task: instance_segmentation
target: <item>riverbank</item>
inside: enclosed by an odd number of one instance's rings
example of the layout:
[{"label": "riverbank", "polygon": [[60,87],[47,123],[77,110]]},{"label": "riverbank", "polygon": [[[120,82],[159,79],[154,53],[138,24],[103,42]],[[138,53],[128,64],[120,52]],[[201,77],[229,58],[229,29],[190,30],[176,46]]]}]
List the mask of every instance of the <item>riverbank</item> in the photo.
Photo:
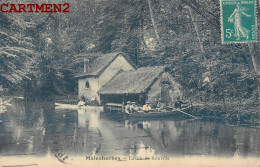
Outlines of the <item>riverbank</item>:
[{"label": "riverbank", "polygon": [[246,107],[237,109],[238,108],[230,107],[223,107],[223,105],[216,103],[209,103],[205,104],[199,103],[194,103],[191,108],[187,113],[203,119],[219,119],[227,121],[228,124],[233,125],[239,125],[250,126],[259,127],[259,112],[257,107],[252,107],[247,109],[246,111]]}]

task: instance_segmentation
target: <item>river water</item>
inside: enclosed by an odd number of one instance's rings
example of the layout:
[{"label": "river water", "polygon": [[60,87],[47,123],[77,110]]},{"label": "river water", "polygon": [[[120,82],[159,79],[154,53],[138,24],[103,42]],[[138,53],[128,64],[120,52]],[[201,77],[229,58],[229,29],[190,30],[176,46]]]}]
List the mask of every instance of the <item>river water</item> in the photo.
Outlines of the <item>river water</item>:
[{"label": "river water", "polygon": [[31,154],[35,156],[42,156],[59,152],[63,152],[72,156],[81,155],[89,156],[98,155],[116,155],[135,156],[144,155],[149,157],[150,155],[165,156],[212,156],[235,157],[233,156],[250,157],[259,157],[260,153],[259,136],[259,129],[250,127],[230,126],[224,122],[213,120],[209,121],[194,119],[188,117],[176,118],[127,120],[119,116],[107,115],[97,108],[72,110],[74,109],[55,109],[54,103],[47,102],[35,103],[13,102],[12,106],[8,107],[8,111],[0,113],[0,156]]}]

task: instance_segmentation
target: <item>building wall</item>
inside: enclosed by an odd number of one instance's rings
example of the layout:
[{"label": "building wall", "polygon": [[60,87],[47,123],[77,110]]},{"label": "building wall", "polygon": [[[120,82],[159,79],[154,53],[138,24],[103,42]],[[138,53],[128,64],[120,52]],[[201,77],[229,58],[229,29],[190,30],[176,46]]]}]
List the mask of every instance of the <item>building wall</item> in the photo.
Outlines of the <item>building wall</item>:
[{"label": "building wall", "polygon": [[119,55],[107,68],[100,76],[99,79],[100,88],[105,84],[120,70],[127,71],[134,70],[134,67],[130,64],[128,63],[124,57],[125,56]]},{"label": "building wall", "polygon": [[168,100],[173,102],[176,101],[177,97],[182,96],[181,88],[180,84],[176,82],[173,78],[168,72],[164,72],[153,84],[150,88],[150,89],[147,94],[147,101],[149,101],[152,105],[156,105],[158,101],[162,100],[162,95],[161,93],[162,87],[161,83],[164,81],[169,81],[171,84],[171,88],[169,90],[169,96],[170,100]]},{"label": "building wall", "polygon": [[147,102],[148,100],[151,104],[152,105],[156,105],[156,103],[160,100],[161,94],[161,89],[159,85],[160,81],[160,79],[157,79],[156,81],[151,87],[147,94]]},{"label": "building wall", "polygon": [[127,94],[129,95],[122,94],[114,95],[111,94],[107,95],[101,95],[101,104],[105,104],[109,102],[116,103],[118,103],[126,105],[127,101],[135,102],[138,104],[136,105],[144,104],[144,102],[140,102],[139,97],[141,96],[138,94]]},{"label": "building wall", "polygon": [[[97,93],[97,92],[100,88],[98,78],[92,77],[88,77],[90,78],[83,78],[78,80],[78,92],[79,100],[82,97],[86,97],[84,98],[91,100],[89,99],[96,98],[99,102],[99,97]],[[89,83],[89,88],[86,87],[86,82],[88,81]]]},{"label": "building wall", "polygon": [[[90,77],[86,78],[82,78],[78,80],[78,91],[79,99],[84,96],[85,98],[89,100],[93,98],[97,98],[96,99],[100,105],[100,98],[97,92],[98,92],[99,89],[105,84],[120,70],[126,71],[133,70],[134,70],[134,67],[126,61],[126,60],[123,55],[119,55],[106,69],[99,77],[100,78]],[[88,88],[86,87],[86,83],[88,80],[90,87]]]}]

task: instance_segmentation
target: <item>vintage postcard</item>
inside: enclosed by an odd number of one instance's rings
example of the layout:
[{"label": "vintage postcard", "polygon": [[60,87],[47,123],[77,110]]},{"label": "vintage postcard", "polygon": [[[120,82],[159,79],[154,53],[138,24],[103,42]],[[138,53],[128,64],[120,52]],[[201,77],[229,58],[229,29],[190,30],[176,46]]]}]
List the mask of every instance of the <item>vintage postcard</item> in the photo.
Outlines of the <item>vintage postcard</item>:
[{"label": "vintage postcard", "polygon": [[65,167],[102,166],[186,167],[260,167],[260,138],[259,134],[260,94],[260,62],[258,36],[259,31],[258,20],[259,1],[252,0],[70,0],[0,0],[0,167]]}]

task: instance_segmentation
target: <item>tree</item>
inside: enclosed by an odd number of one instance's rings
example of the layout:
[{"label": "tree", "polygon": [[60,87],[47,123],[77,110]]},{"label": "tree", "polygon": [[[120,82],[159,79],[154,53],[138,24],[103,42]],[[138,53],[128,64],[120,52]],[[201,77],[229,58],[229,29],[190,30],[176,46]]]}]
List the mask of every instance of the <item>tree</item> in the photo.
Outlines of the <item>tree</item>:
[{"label": "tree", "polygon": [[31,80],[34,74],[33,69],[35,64],[37,53],[33,44],[33,39],[28,36],[24,34],[25,27],[29,25],[21,21],[19,17],[14,17],[5,15],[0,13],[1,18],[0,23],[1,29],[0,34],[1,38],[0,43],[0,80],[2,91],[7,90],[7,89],[12,90],[16,85],[24,80]]}]

